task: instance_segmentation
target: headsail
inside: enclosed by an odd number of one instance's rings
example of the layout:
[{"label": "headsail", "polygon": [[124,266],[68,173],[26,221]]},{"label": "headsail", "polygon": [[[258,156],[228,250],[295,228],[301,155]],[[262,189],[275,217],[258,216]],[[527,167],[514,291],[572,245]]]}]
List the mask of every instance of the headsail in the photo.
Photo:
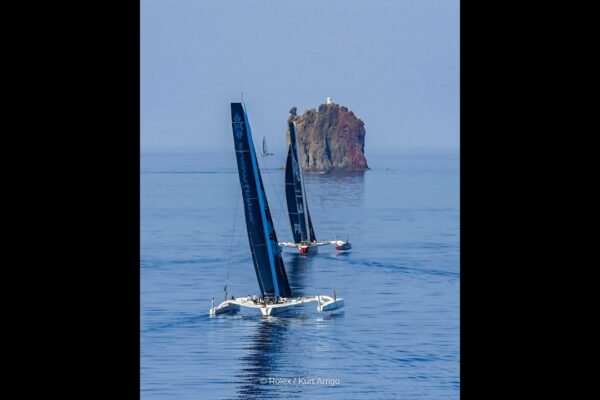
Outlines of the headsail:
[{"label": "headsail", "polygon": [[285,176],[286,188],[286,197],[289,217],[295,243],[303,241],[316,241],[316,240],[307,204],[301,165],[299,161],[298,143],[296,134],[295,123],[291,121],[289,122],[290,140],[290,145],[288,151]]},{"label": "headsail", "polygon": [[240,103],[231,103],[232,126],[236,156],[244,206],[247,230],[252,257],[262,296],[291,297],[292,293],[285,270],[264,189],[258,165],[250,128],[244,106]]}]

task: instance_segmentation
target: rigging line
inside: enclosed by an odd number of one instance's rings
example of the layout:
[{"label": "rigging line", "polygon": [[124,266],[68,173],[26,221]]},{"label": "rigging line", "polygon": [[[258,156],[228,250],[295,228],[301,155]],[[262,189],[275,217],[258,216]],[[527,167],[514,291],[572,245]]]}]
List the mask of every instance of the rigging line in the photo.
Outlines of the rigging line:
[{"label": "rigging line", "polygon": [[281,214],[282,214],[284,210],[282,201],[271,177],[270,171],[267,167],[267,160],[265,159],[262,163],[264,168],[262,169],[265,171],[265,175],[267,175],[268,179],[272,189],[275,193],[277,198],[279,207],[276,213],[276,217],[278,221],[281,221]]},{"label": "rigging line", "polygon": [[232,253],[230,256],[231,259],[233,259],[233,256],[238,254],[239,252],[240,247],[240,243],[244,234],[244,230],[242,229],[240,229],[238,233],[237,240]]},{"label": "rigging line", "polygon": [[230,275],[231,259],[232,252],[234,239],[237,216],[237,210],[238,210],[240,194],[239,193],[237,197],[236,195],[236,203],[234,217],[232,232],[229,250],[228,261],[226,280],[224,288],[225,295],[225,299],[227,296],[227,288],[229,276]]}]

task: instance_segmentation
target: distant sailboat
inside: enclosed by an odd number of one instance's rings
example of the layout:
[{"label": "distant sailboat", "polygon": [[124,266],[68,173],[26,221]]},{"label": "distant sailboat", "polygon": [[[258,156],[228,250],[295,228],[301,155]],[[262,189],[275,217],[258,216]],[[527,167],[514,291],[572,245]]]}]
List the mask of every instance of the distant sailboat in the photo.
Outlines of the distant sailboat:
[{"label": "distant sailboat", "polygon": [[214,299],[208,314],[214,316],[220,314],[240,311],[241,307],[247,308],[260,312],[263,316],[276,315],[296,311],[300,307],[312,302],[317,302],[317,312],[324,312],[337,310],[344,306],[344,299],[336,297],[335,290],[333,297],[321,295],[306,297],[293,297],[292,291],[290,287],[279,247],[256,156],[250,128],[244,105],[240,103],[231,103],[233,135],[239,176],[242,193],[247,231],[254,267],[261,293],[260,297],[252,296],[226,299],[215,308]]},{"label": "distant sailboat", "polygon": [[320,246],[334,244],[337,250],[347,250],[351,249],[350,243],[338,240],[317,242],[307,204],[306,194],[302,169],[299,157],[298,143],[295,122],[289,121],[290,142],[285,171],[286,200],[287,200],[288,213],[293,234],[294,242],[280,242],[279,245],[285,247],[293,247],[298,248],[300,253],[307,253],[310,248],[316,248]]},{"label": "distant sailboat", "polygon": [[266,139],[267,138],[263,137],[262,147],[262,151],[261,156],[265,157],[267,156],[271,156],[275,154],[273,153],[269,153],[267,147],[266,143]]}]

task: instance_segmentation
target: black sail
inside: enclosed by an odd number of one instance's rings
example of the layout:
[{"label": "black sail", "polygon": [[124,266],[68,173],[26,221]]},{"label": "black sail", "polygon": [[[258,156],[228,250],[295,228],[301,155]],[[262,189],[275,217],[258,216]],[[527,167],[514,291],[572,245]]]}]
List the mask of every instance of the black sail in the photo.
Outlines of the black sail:
[{"label": "black sail", "polygon": [[232,126],[237,163],[244,207],[247,230],[252,257],[260,289],[263,296],[292,297],[292,292],[288,280],[271,216],[257,160],[251,132],[244,106],[240,103],[231,103]]},{"label": "black sail", "polygon": [[316,241],[311,219],[309,213],[304,189],[301,165],[299,161],[298,145],[294,122],[289,122],[290,142],[286,164],[285,178],[286,188],[286,197],[289,217],[294,240],[297,243],[307,240],[312,241]]}]

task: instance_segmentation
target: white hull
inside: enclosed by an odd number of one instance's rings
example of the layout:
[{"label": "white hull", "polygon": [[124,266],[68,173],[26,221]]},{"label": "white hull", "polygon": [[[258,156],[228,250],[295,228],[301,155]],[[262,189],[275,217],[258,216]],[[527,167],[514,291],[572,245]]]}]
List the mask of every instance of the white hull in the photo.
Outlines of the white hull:
[{"label": "white hull", "polygon": [[282,298],[276,303],[267,304],[258,300],[253,300],[252,297],[243,297],[224,301],[216,307],[212,306],[208,313],[212,316],[229,313],[237,313],[243,309],[257,313],[264,316],[287,315],[292,315],[297,314],[309,307],[309,303],[317,302],[316,312],[331,312],[340,309],[344,306],[344,299],[321,295],[317,296],[289,298]]},{"label": "white hull", "polygon": [[352,247],[350,243],[338,240],[327,240],[329,241],[313,242],[300,243],[290,242],[280,242],[277,244],[281,247],[297,248],[300,253],[308,253],[310,248],[312,252],[313,251],[317,251],[318,247],[322,246],[331,245],[336,246],[336,250],[341,251],[349,251]]}]

